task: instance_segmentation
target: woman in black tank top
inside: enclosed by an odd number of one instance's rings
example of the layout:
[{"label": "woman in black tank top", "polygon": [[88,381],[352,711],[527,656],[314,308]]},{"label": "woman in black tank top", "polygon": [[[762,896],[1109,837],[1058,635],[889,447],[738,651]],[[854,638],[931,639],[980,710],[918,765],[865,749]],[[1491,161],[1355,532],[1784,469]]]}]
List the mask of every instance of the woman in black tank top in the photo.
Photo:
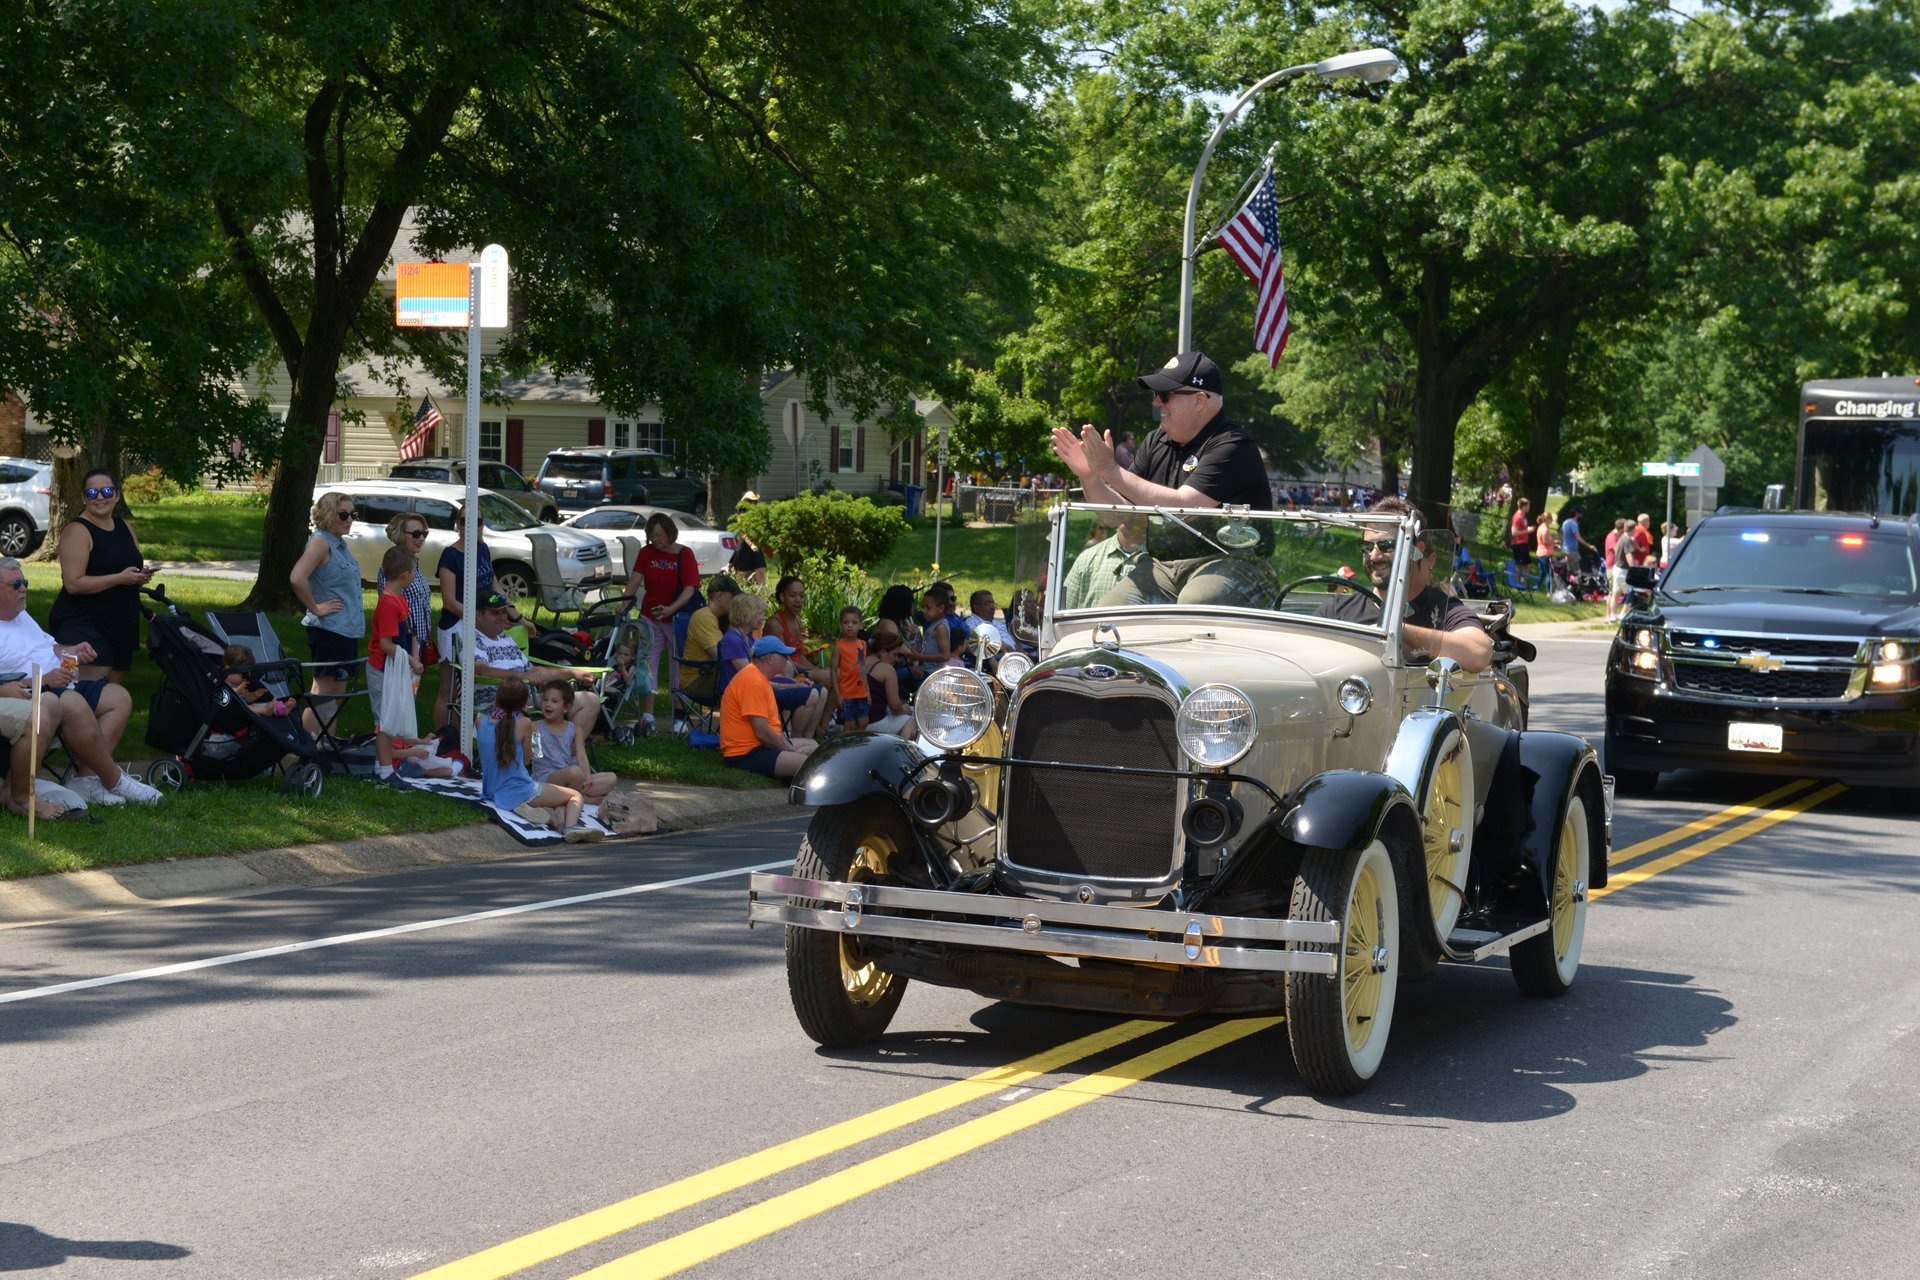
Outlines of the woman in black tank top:
[{"label": "woman in black tank top", "polygon": [[58,550],[63,584],[49,615],[48,626],[59,644],[89,643],[95,649],[95,660],[77,671],[79,679],[107,678],[122,684],[139,644],[139,589],[151,579],[130,526],[117,512],[120,490],[112,474],[96,467],[83,475],[84,511],[63,532]]}]

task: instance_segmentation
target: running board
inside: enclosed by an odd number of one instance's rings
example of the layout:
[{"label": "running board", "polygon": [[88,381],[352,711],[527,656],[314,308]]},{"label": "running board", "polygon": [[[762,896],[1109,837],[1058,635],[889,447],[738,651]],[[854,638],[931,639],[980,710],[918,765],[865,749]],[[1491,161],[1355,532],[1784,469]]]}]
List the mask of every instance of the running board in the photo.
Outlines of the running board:
[{"label": "running board", "polygon": [[1549,916],[1512,932],[1505,933],[1489,930],[1455,928],[1442,948],[1447,959],[1464,963],[1473,963],[1507,950],[1515,944],[1546,932],[1553,922]]}]

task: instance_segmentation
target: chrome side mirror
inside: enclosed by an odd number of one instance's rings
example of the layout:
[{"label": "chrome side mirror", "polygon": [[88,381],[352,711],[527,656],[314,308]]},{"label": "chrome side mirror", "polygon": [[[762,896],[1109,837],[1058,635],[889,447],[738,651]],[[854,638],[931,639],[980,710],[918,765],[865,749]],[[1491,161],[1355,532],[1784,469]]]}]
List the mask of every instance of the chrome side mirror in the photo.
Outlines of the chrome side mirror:
[{"label": "chrome side mirror", "polygon": [[1434,696],[1430,703],[1435,706],[1445,706],[1454,684],[1464,672],[1459,662],[1444,656],[1432,660],[1427,667],[1427,683]]}]

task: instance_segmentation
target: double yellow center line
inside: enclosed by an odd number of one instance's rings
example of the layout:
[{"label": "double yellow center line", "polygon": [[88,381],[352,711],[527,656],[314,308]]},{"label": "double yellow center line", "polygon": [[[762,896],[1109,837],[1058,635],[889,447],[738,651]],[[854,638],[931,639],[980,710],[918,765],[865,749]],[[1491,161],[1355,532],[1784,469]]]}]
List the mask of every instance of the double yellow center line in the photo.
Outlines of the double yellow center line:
[{"label": "double yellow center line", "polygon": [[[668,1276],[800,1222],[1280,1024],[1278,1016],[1215,1024],[866,1160],[586,1271],[579,1280],[624,1280]],[[1130,1020],[737,1159],[424,1272],[414,1280],[497,1280],[825,1157],[970,1104],[976,1104],[1166,1029],[1163,1022]],[[1612,853],[1609,883],[1591,894],[1596,899],[1688,863],[1794,817],[1847,789],[1837,782],[1814,789],[1802,779]]]}]

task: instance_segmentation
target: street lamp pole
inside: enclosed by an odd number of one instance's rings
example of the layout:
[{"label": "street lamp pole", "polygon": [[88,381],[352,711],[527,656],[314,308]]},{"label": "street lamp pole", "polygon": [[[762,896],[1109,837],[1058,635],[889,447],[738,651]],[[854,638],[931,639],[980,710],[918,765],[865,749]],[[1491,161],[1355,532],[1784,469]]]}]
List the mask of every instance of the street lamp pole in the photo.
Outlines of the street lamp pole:
[{"label": "street lamp pole", "polygon": [[1357,78],[1367,83],[1380,83],[1399,70],[1400,63],[1393,53],[1379,48],[1348,53],[1314,63],[1288,67],[1267,76],[1243,92],[1226,111],[1209,138],[1193,175],[1186,203],[1183,236],[1180,307],[1177,351],[1184,352],[1192,349],[1192,306],[1195,257],[1195,221],[1200,187],[1211,158],[1221,138],[1247,104],[1262,91],[1293,77],[1313,71],[1324,79]]}]

